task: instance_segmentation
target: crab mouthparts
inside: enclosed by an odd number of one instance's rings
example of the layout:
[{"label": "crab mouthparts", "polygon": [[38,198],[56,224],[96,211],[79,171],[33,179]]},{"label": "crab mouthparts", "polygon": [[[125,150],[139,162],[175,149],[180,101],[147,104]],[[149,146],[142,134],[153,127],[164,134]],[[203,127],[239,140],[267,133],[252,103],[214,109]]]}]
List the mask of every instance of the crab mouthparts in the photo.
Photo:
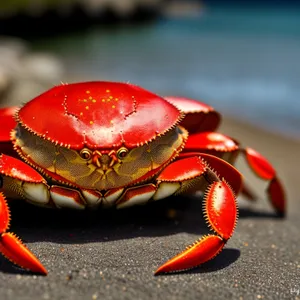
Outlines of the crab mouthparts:
[{"label": "crab mouthparts", "polygon": [[115,151],[112,151],[107,154],[103,154],[99,151],[95,151],[93,154],[92,158],[92,162],[96,167],[101,168],[104,172],[104,173],[109,169],[111,168],[119,161],[115,153]]}]

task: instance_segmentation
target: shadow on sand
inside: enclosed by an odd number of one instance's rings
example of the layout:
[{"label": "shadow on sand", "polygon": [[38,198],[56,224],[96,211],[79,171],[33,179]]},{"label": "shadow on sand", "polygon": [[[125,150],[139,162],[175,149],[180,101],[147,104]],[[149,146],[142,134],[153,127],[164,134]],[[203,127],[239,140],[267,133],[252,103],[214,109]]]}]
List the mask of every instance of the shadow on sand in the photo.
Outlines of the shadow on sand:
[{"label": "shadow on sand", "polygon": [[[200,236],[209,233],[208,227],[202,215],[202,201],[193,197],[176,197],[142,206],[133,207],[129,209],[119,210],[114,209],[106,210],[88,211],[60,210],[44,209],[26,204],[28,203],[14,202],[10,203],[12,219],[10,231],[14,232],[21,237],[24,243],[39,242],[50,242],[66,244],[75,244],[95,242],[103,242],[137,238],[138,237],[150,237],[167,236],[185,232],[195,234]],[[201,273],[213,272],[225,268],[237,260],[240,255],[240,251],[236,249],[231,249],[225,248],[215,259],[204,264],[199,268],[187,271],[189,273]],[[273,213],[258,212],[244,208],[239,210],[239,218],[277,218]],[[1,272],[15,274],[33,274],[12,265],[0,256],[0,266]]]}]

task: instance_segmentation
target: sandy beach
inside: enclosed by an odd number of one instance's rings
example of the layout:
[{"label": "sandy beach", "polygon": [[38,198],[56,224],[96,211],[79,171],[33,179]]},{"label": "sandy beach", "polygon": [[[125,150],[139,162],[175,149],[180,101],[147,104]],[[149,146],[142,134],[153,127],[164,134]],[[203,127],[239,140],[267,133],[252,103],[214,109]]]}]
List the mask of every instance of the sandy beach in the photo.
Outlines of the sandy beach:
[{"label": "sandy beach", "polygon": [[[47,210],[17,203],[12,206],[12,230],[22,238],[43,263],[49,272],[47,277],[32,275],[13,266],[0,256],[0,299],[172,299],[299,299],[300,280],[300,242],[299,235],[300,221],[299,214],[300,210],[298,174],[299,164],[300,142],[291,140],[233,120],[225,119],[222,126],[223,132],[234,137],[264,154],[272,162],[284,184],[288,198],[288,210],[286,219],[276,218],[263,192],[264,184],[252,176],[242,159],[237,163],[240,169],[255,187],[260,198],[253,204],[239,197],[240,217],[235,233],[221,254],[213,260],[196,269],[184,273],[154,277],[153,273],[158,266],[203,234],[208,233],[207,227],[201,216],[201,201],[197,199],[171,199],[145,207],[141,207],[115,212],[101,212],[83,213]],[[175,217],[170,218],[169,209],[175,211]]]}]

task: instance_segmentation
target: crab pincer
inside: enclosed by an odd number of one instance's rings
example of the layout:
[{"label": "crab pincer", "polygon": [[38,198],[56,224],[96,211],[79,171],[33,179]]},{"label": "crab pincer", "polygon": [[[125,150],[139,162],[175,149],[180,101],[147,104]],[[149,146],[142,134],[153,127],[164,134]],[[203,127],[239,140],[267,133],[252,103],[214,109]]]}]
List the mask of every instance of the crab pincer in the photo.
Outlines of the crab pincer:
[{"label": "crab pincer", "polygon": [[[170,183],[176,181],[176,169],[179,170],[179,166],[188,165],[194,170],[183,179],[177,170],[177,176],[182,180],[183,184],[190,186],[202,185],[205,182],[209,184],[204,195],[203,206],[204,216],[208,225],[214,232],[214,234],[205,235],[193,244],[158,268],[155,273],[157,275],[163,273],[182,271],[196,267],[205,262],[215,257],[223,248],[226,243],[233,233],[238,217],[238,211],[235,193],[226,181],[219,178],[207,164],[208,160],[213,161],[217,164],[222,165],[224,170],[226,169],[229,175],[235,173],[236,179],[241,175],[229,164],[224,161],[206,154],[202,154],[198,157],[186,157],[168,166],[158,178]],[[181,193],[186,187],[182,187],[176,192]]]},{"label": "crab pincer", "polygon": [[[16,193],[15,197],[24,197],[26,194],[28,198],[32,194],[41,194],[38,192],[41,186],[45,186],[43,177],[35,170],[26,164],[15,158],[1,153],[0,158],[0,252],[7,258],[18,266],[36,273],[47,274],[45,267],[41,263],[22,242],[15,234],[8,231],[10,224],[10,211],[5,197],[2,191],[7,184],[6,191],[12,195]],[[24,190],[24,194],[20,194],[21,186]]]},{"label": "crab pincer", "polygon": [[0,252],[8,259],[15,264],[33,272],[38,273],[45,275],[47,274],[47,270],[45,268],[32,252],[28,249],[16,235],[6,231],[9,229],[10,213],[4,195],[0,192]]},{"label": "crab pincer", "polygon": [[155,274],[158,275],[158,274],[184,270],[190,269],[196,267],[205,262],[215,257],[223,248],[227,241],[233,233],[237,218],[237,209],[234,196],[231,189],[225,181],[220,182],[216,182],[211,185],[205,197],[205,204],[204,208],[207,222],[218,235],[212,234],[204,236],[193,244],[189,246],[181,253],[177,255],[156,270]]}]

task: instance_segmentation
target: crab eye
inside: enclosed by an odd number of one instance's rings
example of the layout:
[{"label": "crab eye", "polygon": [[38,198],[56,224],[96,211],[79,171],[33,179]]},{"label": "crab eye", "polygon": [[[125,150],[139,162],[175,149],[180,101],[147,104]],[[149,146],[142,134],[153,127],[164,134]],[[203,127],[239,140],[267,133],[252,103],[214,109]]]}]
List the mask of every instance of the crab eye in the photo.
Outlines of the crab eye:
[{"label": "crab eye", "polygon": [[128,152],[129,152],[127,148],[123,147],[121,148],[117,151],[117,156],[120,160],[121,159],[125,158]]},{"label": "crab eye", "polygon": [[92,154],[92,152],[88,149],[85,148],[80,151],[80,156],[85,160],[89,160],[91,158]]}]

